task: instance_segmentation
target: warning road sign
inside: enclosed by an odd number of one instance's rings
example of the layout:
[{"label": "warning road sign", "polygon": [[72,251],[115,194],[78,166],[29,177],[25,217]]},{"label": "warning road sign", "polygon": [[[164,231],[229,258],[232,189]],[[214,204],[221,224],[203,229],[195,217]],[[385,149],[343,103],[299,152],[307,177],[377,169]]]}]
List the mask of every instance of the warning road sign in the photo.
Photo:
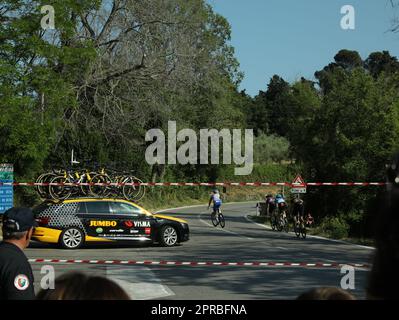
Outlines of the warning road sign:
[{"label": "warning road sign", "polygon": [[292,183],[293,185],[292,190],[291,188],[291,193],[306,193],[306,185],[304,179],[298,174]]}]

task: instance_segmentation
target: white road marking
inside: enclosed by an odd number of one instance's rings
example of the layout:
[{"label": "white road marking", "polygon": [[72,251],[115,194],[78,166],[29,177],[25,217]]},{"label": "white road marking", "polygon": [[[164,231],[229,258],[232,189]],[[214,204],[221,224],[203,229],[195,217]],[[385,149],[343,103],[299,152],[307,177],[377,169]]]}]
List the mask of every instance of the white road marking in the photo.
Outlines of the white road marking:
[{"label": "white road marking", "polygon": [[371,250],[375,250],[375,248],[373,247],[361,245],[351,243],[343,240],[331,239],[319,236],[312,235],[308,235],[307,237],[312,238],[324,240],[326,240],[339,243],[352,245],[355,246],[366,249]]},{"label": "white road marking", "polygon": [[[197,205],[185,206],[174,208],[170,208],[159,210],[154,213],[155,214],[163,212],[177,210],[189,208],[200,207],[207,207],[206,205],[200,204],[202,205]],[[252,203],[255,201],[244,201],[242,202],[230,202],[224,203],[224,205],[239,204]]]},{"label": "white road marking", "polygon": [[[307,235],[307,238],[312,238],[316,239],[327,240],[333,242],[341,243],[359,247],[371,250],[375,250],[375,248],[373,247],[366,246],[355,244],[341,240],[332,239],[319,236],[309,235]],[[245,216],[245,219],[250,222],[269,230],[272,230],[272,228],[264,224],[262,224],[255,222],[248,218],[248,216]],[[289,232],[289,234],[294,234],[293,232]]]},{"label": "white road marking", "polygon": [[164,298],[173,295],[175,293],[166,286],[162,284],[162,282],[149,268],[145,267],[126,268],[126,267],[121,268],[116,266],[106,266],[106,273],[107,277],[119,284],[133,300],[143,300]]},{"label": "white road marking", "polygon": [[[354,246],[370,250],[375,250],[375,248],[373,247],[355,244],[341,240],[331,239],[319,236],[311,235],[307,235],[308,238],[311,238],[325,240],[333,242],[345,244]],[[204,205],[194,205],[190,206],[185,206],[176,208],[172,208],[160,210],[155,213],[158,213],[168,211],[183,209],[188,208],[201,207]],[[245,219],[250,222],[269,230],[272,230],[271,227],[267,226],[266,225],[257,223],[251,220],[246,216],[244,216]],[[235,202],[225,203],[225,205],[236,204],[254,203],[256,201],[246,201],[244,202]],[[200,219],[202,222],[208,225],[213,227],[214,226]],[[233,232],[233,234],[240,236],[240,235]],[[251,238],[246,238],[249,240],[254,240]],[[294,234],[293,232],[289,232],[289,234]],[[227,230],[223,230],[227,232],[229,231]],[[200,213],[200,215],[202,214],[204,213]],[[289,250],[287,249],[285,248],[285,250]]]}]

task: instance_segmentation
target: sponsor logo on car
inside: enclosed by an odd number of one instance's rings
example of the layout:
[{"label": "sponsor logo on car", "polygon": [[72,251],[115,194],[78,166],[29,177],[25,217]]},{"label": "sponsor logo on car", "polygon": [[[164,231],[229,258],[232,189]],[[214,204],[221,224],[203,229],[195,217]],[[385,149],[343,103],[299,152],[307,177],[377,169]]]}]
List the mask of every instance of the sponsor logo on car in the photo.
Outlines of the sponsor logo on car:
[{"label": "sponsor logo on car", "polygon": [[151,228],[145,228],[145,234],[147,235],[151,234]]},{"label": "sponsor logo on car", "polygon": [[148,221],[134,221],[134,226],[137,227],[150,227],[150,222]]},{"label": "sponsor logo on car", "polygon": [[124,223],[126,227],[130,228],[135,227],[135,228],[142,227],[150,227],[150,222],[148,221],[125,221]]},{"label": "sponsor logo on car", "polygon": [[126,227],[130,228],[134,226],[132,225],[134,225],[132,221],[125,221],[124,223]]},{"label": "sponsor logo on car", "polygon": [[117,223],[116,221],[105,221],[91,220],[89,226],[92,227],[114,227],[118,224]]},{"label": "sponsor logo on car", "polygon": [[132,229],[130,231],[131,234],[136,233],[140,232],[138,231],[140,230]]},{"label": "sponsor logo on car", "polygon": [[125,231],[122,229],[112,229],[108,231],[111,233],[120,233]]},{"label": "sponsor logo on car", "polygon": [[103,228],[99,227],[101,228],[97,228],[96,231],[98,233],[102,233],[103,232]]}]

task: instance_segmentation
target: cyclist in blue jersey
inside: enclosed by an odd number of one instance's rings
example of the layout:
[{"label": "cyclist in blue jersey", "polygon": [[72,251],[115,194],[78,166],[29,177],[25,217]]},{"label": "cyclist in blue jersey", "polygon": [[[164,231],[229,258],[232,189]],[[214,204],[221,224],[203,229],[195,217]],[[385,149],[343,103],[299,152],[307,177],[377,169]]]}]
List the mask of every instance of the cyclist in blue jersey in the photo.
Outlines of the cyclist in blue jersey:
[{"label": "cyclist in blue jersey", "polygon": [[216,188],[212,193],[210,197],[210,199],[208,205],[208,211],[210,207],[213,202],[213,216],[219,210],[222,204],[222,201],[220,197],[219,191]]},{"label": "cyclist in blue jersey", "polygon": [[275,198],[275,202],[278,209],[278,213],[280,214],[282,213],[286,213],[287,207],[286,201],[282,195],[281,194],[277,194]]}]

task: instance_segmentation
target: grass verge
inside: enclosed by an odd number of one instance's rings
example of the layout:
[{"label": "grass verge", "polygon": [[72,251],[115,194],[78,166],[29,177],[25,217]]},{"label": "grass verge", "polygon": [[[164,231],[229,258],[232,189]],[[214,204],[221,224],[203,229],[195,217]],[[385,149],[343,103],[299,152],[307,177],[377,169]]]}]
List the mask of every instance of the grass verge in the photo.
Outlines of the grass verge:
[{"label": "grass verge", "polygon": [[[187,189],[184,187],[177,187],[181,189],[170,189],[174,187],[168,187],[169,189],[154,189],[160,187],[156,187],[152,189],[149,189],[147,194],[143,200],[138,204],[150,211],[155,211],[175,207],[195,205],[202,205],[207,206],[212,189],[213,188],[206,188],[202,187]],[[226,190],[226,193],[222,193],[223,202],[259,201],[263,200],[265,195],[270,192],[276,192],[276,189],[265,187],[266,188],[254,187],[231,187]]]}]

